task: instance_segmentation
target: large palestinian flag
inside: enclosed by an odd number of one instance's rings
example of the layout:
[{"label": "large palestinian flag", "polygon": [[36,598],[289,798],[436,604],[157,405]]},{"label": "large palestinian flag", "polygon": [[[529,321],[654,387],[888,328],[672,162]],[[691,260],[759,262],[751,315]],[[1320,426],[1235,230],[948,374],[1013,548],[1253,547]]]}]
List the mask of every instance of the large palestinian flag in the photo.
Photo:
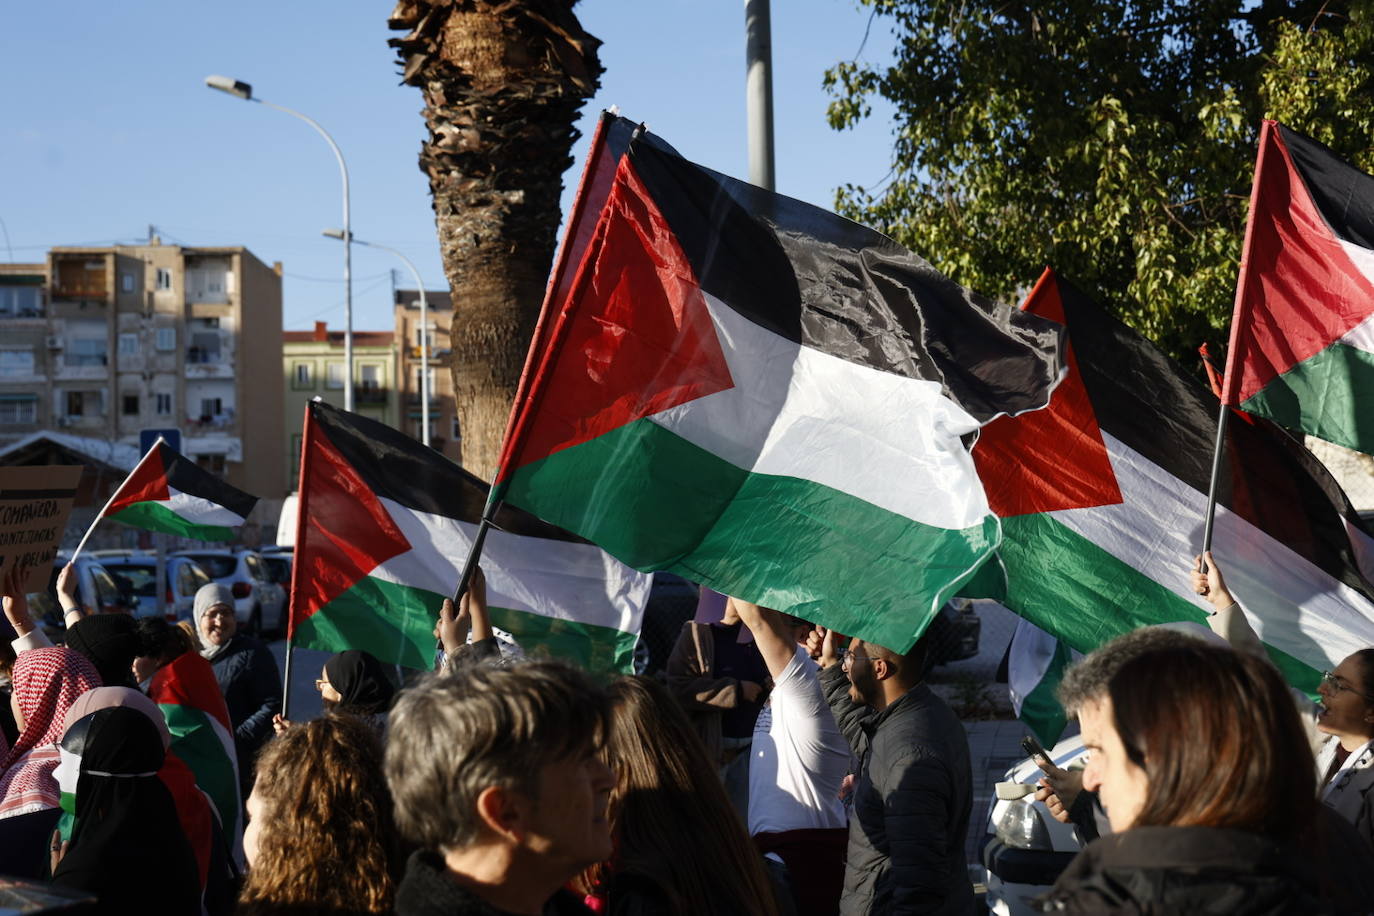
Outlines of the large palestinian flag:
[{"label": "large palestinian flag", "polygon": [[[988,424],[973,452],[994,510],[1002,517],[1008,607],[1082,653],[1136,627],[1178,620],[1206,621],[1207,606],[1189,587],[1188,571],[1201,543],[1218,409],[1216,398],[1139,335],[1111,317],[1067,283],[1046,271],[1023,307],[1066,324],[1069,334],[1068,373],[1047,410]],[[1227,461],[1221,479],[1212,550],[1233,592],[1277,664],[1295,686],[1314,691],[1321,671],[1374,641],[1374,593],[1362,571],[1372,545],[1337,483],[1294,437],[1266,421],[1246,422],[1243,416],[1228,424]]]},{"label": "large palestinian flag", "polygon": [[172,737],[170,751],[194,773],[195,782],[210,798],[215,808],[227,842],[237,855],[241,849],[242,831],[238,767],[232,725],[224,698],[209,662],[196,653],[188,652],[155,672],[148,690],[149,696],[162,710]]},{"label": "large palestinian flag", "polygon": [[[384,660],[417,668],[430,668],[434,658],[433,628],[442,599],[454,593],[488,497],[488,486],[439,454],[389,427],[319,402],[310,402],[306,413],[289,637],[294,645],[331,651],[365,649]],[[629,671],[651,580],[615,560],[599,548],[513,508],[498,510],[481,557],[493,625],[510,633],[527,652],[544,651],[602,671]]]},{"label": "large palestinian flag", "polygon": [[1264,121],[1226,369],[1225,402],[1334,443],[1374,454],[1374,178],[1350,166],[1321,144],[1273,121]]},{"label": "large palestinian flag", "polygon": [[209,541],[225,541],[234,538],[235,529],[243,525],[258,499],[237,489],[201,468],[174,450],[159,438],[120,487],[100,517],[107,518],[138,528]]},{"label": "large palestinian flag", "polygon": [[1059,330],[1050,323],[999,306],[965,290],[883,236],[825,211],[733,180],[686,161],[648,134],[631,137],[628,123],[608,116],[599,129],[506,437],[495,496],[589,539],[636,569],[671,571],[696,582],[899,649],[912,645],[939,606],[996,548],[1000,537],[962,439],[994,416],[1042,407],[1058,375]]}]

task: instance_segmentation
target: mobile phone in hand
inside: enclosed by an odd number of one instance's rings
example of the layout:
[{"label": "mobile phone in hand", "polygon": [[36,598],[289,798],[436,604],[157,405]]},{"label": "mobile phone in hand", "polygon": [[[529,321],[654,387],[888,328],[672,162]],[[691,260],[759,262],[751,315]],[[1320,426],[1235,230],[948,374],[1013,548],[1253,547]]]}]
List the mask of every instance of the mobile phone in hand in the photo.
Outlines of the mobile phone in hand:
[{"label": "mobile phone in hand", "polygon": [[1032,735],[1027,734],[1022,737],[1021,741],[1021,745],[1027,755],[1046,765],[1053,766],[1053,763],[1047,752],[1036,738]]}]

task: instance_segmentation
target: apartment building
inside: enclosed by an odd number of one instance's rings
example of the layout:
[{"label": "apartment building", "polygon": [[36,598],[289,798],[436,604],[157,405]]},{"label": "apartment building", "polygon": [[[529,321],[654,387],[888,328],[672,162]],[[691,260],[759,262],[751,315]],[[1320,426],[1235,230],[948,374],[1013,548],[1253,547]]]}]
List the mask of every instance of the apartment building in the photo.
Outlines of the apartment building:
[{"label": "apartment building", "polygon": [[[285,466],[289,485],[294,490],[299,474],[299,458],[305,405],[316,396],[336,407],[344,407],[344,381],[346,374],[343,330],[328,330],[327,323],[317,321],[312,331],[285,331],[282,335],[282,367],[284,371],[285,404],[283,441],[286,445]],[[355,331],[353,335],[354,353],[354,412],[398,428],[396,373],[397,360],[392,331]]]},{"label": "apartment building", "polygon": [[147,245],[52,248],[43,264],[0,264],[0,446],[49,429],[111,444],[135,444],[144,428],[179,428],[183,452],[234,485],[273,502],[288,492],[282,463],[283,387],[280,370],[282,307],[280,263],[269,268],[243,247],[196,248],[162,244],[155,238]]},{"label": "apartment building", "polygon": [[428,330],[421,327],[419,290],[397,289],[394,293],[395,338],[398,345],[398,390],[399,422],[392,425],[419,440],[422,436],[421,386],[422,348],[427,346],[430,381],[430,426],[431,446],[455,461],[460,461],[461,437],[454,398],[450,362],[451,352],[450,329],[453,312],[450,292],[427,292]]}]

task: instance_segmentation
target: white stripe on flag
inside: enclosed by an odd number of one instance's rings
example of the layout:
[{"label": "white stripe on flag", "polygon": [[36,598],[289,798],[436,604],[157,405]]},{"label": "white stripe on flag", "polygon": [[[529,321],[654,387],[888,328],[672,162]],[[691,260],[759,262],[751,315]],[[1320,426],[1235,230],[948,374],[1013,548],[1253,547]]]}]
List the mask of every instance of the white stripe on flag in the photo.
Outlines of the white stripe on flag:
[{"label": "white stripe on flag", "polygon": [[234,527],[242,526],[246,521],[243,517],[221,505],[204,498],[184,493],[168,486],[170,499],[164,501],[158,500],[157,504],[165,507],[180,517],[193,524],[209,526]]},{"label": "white stripe on flag", "polygon": [[1056,638],[1023,618],[1017,618],[1017,624],[1012,638],[1008,660],[1008,680],[1010,697],[1015,715],[1021,717],[1023,701],[1043,680],[1054,658],[1058,643]]},{"label": "white stripe on flag", "polygon": [[755,324],[709,295],[705,296],[735,387],[652,415],[651,420],[737,467],[763,474],[796,478],[822,484],[921,523],[947,529],[961,529],[979,525],[990,512],[974,464],[960,437],[979,428],[977,421],[946,396],[937,382],[906,378],[850,362],[795,343]]},{"label": "white stripe on flag", "polygon": [[[638,634],[653,577],[624,565],[594,545],[514,535],[494,529],[488,532],[480,563],[486,578],[489,605]],[[453,594],[478,526],[441,516],[418,512],[383,497],[381,501],[413,549],[378,566],[369,575],[394,583],[447,596]]]},{"label": "white stripe on flag", "polygon": [[[1230,588],[1263,641],[1317,670],[1333,666],[1350,653],[1374,644],[1374,607],[1364,596],[1332,577],[1226,507],[1218,506],[1212,548]],[[1104,438],[1124,500],[1123,504],[1053,512],[1052,517],[1141,573],[1205,611],[1211,608],[1190,589],[1187,570],[1201,543],[1206,497],[1104,432]]]}]

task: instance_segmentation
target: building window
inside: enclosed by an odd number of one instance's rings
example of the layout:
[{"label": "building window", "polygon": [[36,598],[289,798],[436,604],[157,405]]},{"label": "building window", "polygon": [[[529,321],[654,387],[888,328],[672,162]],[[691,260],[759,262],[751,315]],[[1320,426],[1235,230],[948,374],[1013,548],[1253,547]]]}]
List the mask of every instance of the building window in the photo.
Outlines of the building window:
[{"label": "building window", "polygon": [[458,417],[455,414],[451,419],[451,438],[457,440],[461,438],[460,425]]},{"label": "building window", "polygon": [[133,292],[135,287],[135,279],[133,274],[129,273],[121,273],[121,288],[123,292],[128,293]]},{"label": "building window", "polygon": [[0,286],[0,317],[38,317],[42,315],[41,291],[39,287],[17,286]]},{"label": "building window", "polygon": [[138,394],[124,394],[122,397],[122,414],[125,416],[138,416],[140,412],[140,398]]},{"label": "building window", "polygon": [[293,367],[293,388],[298,389],[309,389],[314,387],[314,383],[311,364],[306,362],[296,362]]},{"label": "building window", "polygon": [[219,476],[223,476],[225,472],[225,456],[221,454],[214,454],[212,455],[200,455],[195,458],[196,464],[203,469],[211,473]]},{"label": "building window", "polygon": [[156,289],[161,290],[170,290],[172,287],[172,276],[170,270],[163,268],[156,268]]},{"label": "building window", "polygon": [[380,387],[380,366],[373,364],[361,364],[359,368],[360,375],[359,380],[359,384],[362,390],[367,391],[377,391]]},{"label": "building window", "polygon": [[172,395],[169,393],[155,393],[155,405],[156,413],[160,416],[166,416],[172,414]]},{"label": "building window", "polygon": [[28,377],[33,375],[35,363],[33,350],[29,349],[16,350],[0,350],[0,378]]},{"label": "building window", "polygon": [[191,363],[219,363],[221,354],[221,335],[216,331],[198,332],[192,334],[190,347],[187,356],[187,361]]},{"label": "building window", "polygon": [[37,422],[37,395],[16,395],[0,394],[0,425],[18,425],[33,424]]},{"label": "building window", "polygon": [[70,417],[102,416],[104,412],[103,393],[99,391],[67,391],[65,399],[65,414]]},{"label": "building window", "polygon": [[327,371],[325,387],[331,389],[340,389],[344,387],[344,368],[343,363],[330,361],[326,367]]},{"label": "building window", "polygon": [[200,418],[202,422],[222,415],[222,398],[201,398]]},{"label": "building window", "polygon": [[65,364],[76,367],[105,366],[107,362],[106,340],[102,338],[75,338],[69,341],[64,359]]},{"label": "building window", "polygon": [[173,351],[176,347],[176,329],[173,327],[159,327],[156,331],[156,349],[160,351]]},{"label": "building window", "polygon": [[137,333],[121,333],[118,337],[118,354],[122,357],[139,355],[139,339]]},{"label": "building window", "polygon": [[[416,367],[415,374],[415,392],[417,397],[422,395],[424,391],[424,383],[425,375],[419,367]],[[435,379],[435,371],[433,366],[428,369],[428,390],[432,399],[436,396]]]}]

